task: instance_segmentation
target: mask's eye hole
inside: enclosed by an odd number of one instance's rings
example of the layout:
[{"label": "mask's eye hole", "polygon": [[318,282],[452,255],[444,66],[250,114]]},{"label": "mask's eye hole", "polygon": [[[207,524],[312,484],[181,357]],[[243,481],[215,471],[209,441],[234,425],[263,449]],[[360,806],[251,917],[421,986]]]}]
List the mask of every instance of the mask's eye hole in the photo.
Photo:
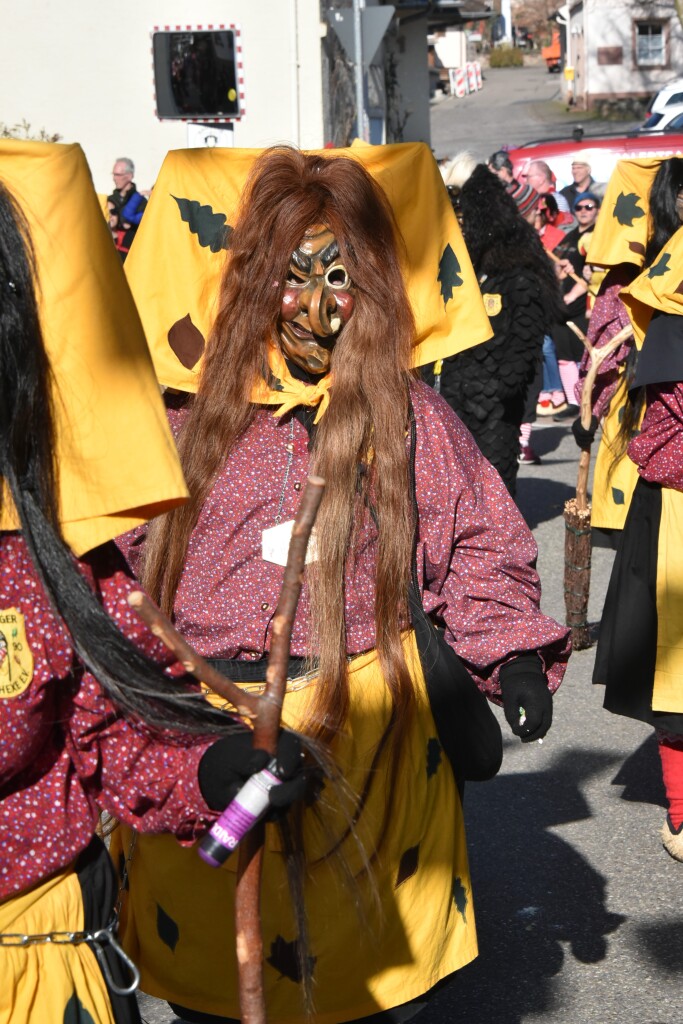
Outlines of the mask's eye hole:
[{"label": "mask's eye hole", "polygon": [[305,284],[308,279],[306,275],[293,265],[290,265],[286,280],[288,284],[299,286]]},{"label": "mask's eye hole", "polygon": [[336,265],[326,272],[325,279],[328,285],[333,288],[338,289],[348,288],[351,284],[351,280],[344,265]]}]

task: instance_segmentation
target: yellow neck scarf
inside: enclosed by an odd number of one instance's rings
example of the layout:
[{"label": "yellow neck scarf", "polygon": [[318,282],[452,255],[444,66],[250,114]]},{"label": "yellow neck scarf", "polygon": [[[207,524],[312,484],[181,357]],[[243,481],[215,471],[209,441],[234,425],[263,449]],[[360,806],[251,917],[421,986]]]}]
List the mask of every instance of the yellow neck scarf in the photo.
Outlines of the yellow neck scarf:
[{"label": "yellow neck scarf", "polygon": [[280,418],[293,409],[301,405],[312,407],[319,406],[314,422],[318,422],[324,414],[329,404],[329,390],[333,382],[330,372],[320,379],[317,385],[309,385],[292,377],[282,354],[276,345],[270,344],[268,358],[270,373],[270,380],[259,379],[252,389],[251,402],[263,405],[276,405],[273,415]]}]

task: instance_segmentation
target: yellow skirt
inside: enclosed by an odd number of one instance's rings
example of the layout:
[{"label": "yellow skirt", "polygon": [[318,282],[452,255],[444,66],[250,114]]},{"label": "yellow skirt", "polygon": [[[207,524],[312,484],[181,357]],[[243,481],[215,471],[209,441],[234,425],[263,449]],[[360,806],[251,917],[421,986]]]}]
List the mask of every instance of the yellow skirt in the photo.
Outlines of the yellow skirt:
[{"label": "yellow skirt", "polygon": [[653,711],[683,713],[683,492],[663,487],[657,559],[656,599],[657,609],[657,646],[652,704]]},{"label": "yellow skirt", "polygon": [[[98,1024],[114,1024],[115,1019],[106,985],[95,955],[86,943],[40,944],[23,947],[3,945],[0,949],[0,1024],[62,1024],[69,1021]],[[35,935],[55,931],[82,931],[84,927],[84,912],[80,885],[75,871],[71,866],[28,892],[0,903],[0,933]]]},{"label": "yellow skirt", "polygon": [[613,446],[618,433],[625,400],[623,388],[617,392],[612,400],[609,411],[603,422],[602,433],[595,465],[591,503],[591,526],[607,530],[622,530],[638,477],[636,466],[625,453],[614,466]]},{"label": "yellow skirt", "polygon": [[[361,871],[363,860],[353,837],[341,843],[342,857],[357,879],[355,887],[345,882],[336,857],[323,857],[345,829],[335,793],[326,788],[318,805],[331,831],[320,828],[312,811],[305,812],[304,831],[309,870],[304,893],[309,922],[309,952],[313,960],[313,991],[316,1024],[331,1024],[367,1015],[413,1000],[477,956],[476,936],[462,810],[452,771],[439,746],[412,631],[405,635],[404,649],[415,683],[417,708],[404,747],[388,831],[380,855],[373,863],[371,884]],[[121,931],[125,948],[141,969],[143,990],[184,1007],[239,1019],[233,913],[236,855],[220,870],[204,865],[194,848],[183,848],[170,836],[139,836],[129,868],[130,889],[123,908]],[[305,1022],[294,954],[297,936],[276,829],[268,825],[262,891],[262,917],[265,957],[264,976],[268,1017],[272,1024],[296,1024]],[[349,671],[351,701],[346,730],[335,745],[335,757],[347,783],[356,794],[362,789],[376,745],[389,719],[391,701],[374,651],[352,660]],[[386,792],[386,761],[382,761],[356,831],[365,851],[372,855],[383,815]],[[283,718],[287,725],[304,731],[314,686],[287,692]],[[122,827],[113,837],[112,852],[116,862],[128,852],[132,834]]]}]

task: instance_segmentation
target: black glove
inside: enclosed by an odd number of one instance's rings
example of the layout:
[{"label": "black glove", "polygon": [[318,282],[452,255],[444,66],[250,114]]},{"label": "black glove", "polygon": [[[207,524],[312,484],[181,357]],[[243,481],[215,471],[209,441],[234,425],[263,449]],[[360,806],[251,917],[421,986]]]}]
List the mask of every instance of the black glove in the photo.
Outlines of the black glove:
[{"label": "black glove", "polygon": [[[198,771],[198,782],[204,800],[212,810],[221,811],[229,804],[247,779],[267,766],[271,759],[268,752],[252,747],[252,732],[247,729],[236,728],[234,732],[218,740],[208,748],[200,761]],[[307,799],[312,802],[321,787],[321,776],[316,766],[304,766],[304,755],[301,741],[297,734],[289,730],[282,730],[279,737],[277,751],[278,775],[285,780],[279,786],[274,786],[269,795],[272,807],[281,810],[298,800]]]},{"label": "black glove", "polygon": [[575,419],[572,424],[571,429],[578,447],[583,451],[590,451],[599,422],[598,418],[593,415],[591,418],[591,422],[590,426],[587,430],[582,427],[580,416]]},{"label": "black glove", "polygon": [[535,653],[522,655],[501,667],[500,674],[500,682],[504,713],[512,732],[526,743],[542,738],[549,730],[552,720],[552,696],[547,687],[547,683],[539,656]]}]

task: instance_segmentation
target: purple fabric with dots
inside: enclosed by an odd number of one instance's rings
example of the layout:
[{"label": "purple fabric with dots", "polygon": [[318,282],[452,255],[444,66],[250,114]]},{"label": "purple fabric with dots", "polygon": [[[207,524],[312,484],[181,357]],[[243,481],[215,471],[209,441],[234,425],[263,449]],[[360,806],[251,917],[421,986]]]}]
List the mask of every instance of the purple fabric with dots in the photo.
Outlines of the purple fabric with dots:
[{"label": "purple fabric with dots", "polygon": [[[14,608],[22,615],[33,660],[32,680],[23,692],[0,698],[0,899],[24,890],[69,864],[91,841],[101,808],[137,829],[150,832],[171,831],[183,841],[192,841],[216,818],[203,801],[197,782],[197,763],[211,741],[179,736],[171,743],[121,718],[92,675],[80,671],[64,627],[57,621],[38,579],[21,533],[0,533],[0,613]],[[111,566],[123,561],[111,545],[117,559],[108,558],[106,546],[92,553],[79,567],[123,632],[146,653],[165,666],[172,660],[127,604],[126,595],[137,586],[128,574]],[[11,657],[11,644],[5,656]]]},{"label": "purple fabric with dots", "polygon": [[[421,382],[411,386],[417,428],[416,483],[420,522],[417,563],[426,611],[435,612],[447,623],[446,637],[487,692],[498,695],[497,668],[515,652],[539,651],[547,669],[551,690],[560,685],[569,651],[568,630],[540,612],[540,582],[533,566],[537,555],[536,543],[496,471],[480,453],[471,435],[443,399]],[[176,628],[206,657],[251,660],[261,659],[270,649],[272,622],[284,569],[261,558],[261,533],[276,521],[287,469],[291,422],[278,420],[271,409],[260,410],[218,474],[192,534],[174,609]],[[347,583],[345,602],[348,655],[363,652],[375,646],[374,608],[375,528],[369,518],[363,529]],[[308,437],[303,426],[295,420],[293,460],[284,492],[282,521],[294,518],[309,467]],[[309,594],[304,584],[292,636],[292,656],[308,655]],[[134,567],[144,533],[138,530],[118,540]],[[187,410],[171,408],[168,415],[176,435]]]}]

